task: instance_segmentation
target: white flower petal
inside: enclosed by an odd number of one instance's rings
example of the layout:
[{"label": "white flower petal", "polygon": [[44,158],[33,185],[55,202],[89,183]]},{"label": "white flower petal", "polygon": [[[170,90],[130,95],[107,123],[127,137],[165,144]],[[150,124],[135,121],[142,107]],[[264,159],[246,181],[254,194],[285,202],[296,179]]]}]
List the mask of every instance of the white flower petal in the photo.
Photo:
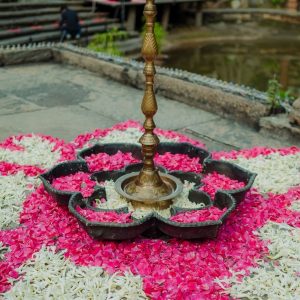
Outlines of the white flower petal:
[{"label": "white flower petal", "polygon": [[272,153],[271,155],[265,156],[260,155],[254,158],[247,159],[241,156],[236,159],[232,160],[228,160],[248,170],[258,174],[255,180],[253,187],[256,187],[260,192],[265,193],[269,192],[276,193],[285,193],[290,188],[296,186],[300,184],[300,153],[289,155],[284,156],[279,153]]},{"label": "white flower petal", "polygon": [[[137,128],[132,128],[130,127],[125,130],[114,130],[108,133],[106,136],[90,140],[89,142],[85,144],[83,148],[85,148],[97,143],[119,143],[123,141],[126,141],[126,143],[129,143],[141,145],[138,141],[140,138],[142,134],[141,130]],[[162,135],[158,135],[159,138],[161,142],[177,142],[178,138],[170,139]]]},{"label": "white flower petal", "polygon": [[65,258],[63,252],[55,253],[55,248],[47,248],[43,247],[33,258],[25,263],[25,264],[17,270],[25,275],[18,281],[12,280],[13,286],[9,291],[3,294],[3,299],[12,299],[16,300],[20,299],[66,299],[70,300],[97,299],[128,299],[132,300],[147,299],[142,288],[142,280],[140,276],[135,276],[127,271],[123,276],[119,274],[108,275],[101,267],[81,266],[76,266],[69,260]]},{"label": "white flower petal", "polygon": [[251,299],[251,300],[262,299],[295,300],[299,299],[300,291],[300,229],[292,227],[286,224],[281,224],[272,222],[268,222],[265,226],[260,229],[259,234],[262,239],[272,242],[268,245],[269,251],[269,260],[258,261],[258,267],[250,269],[251,275],[243,278],[241,282],[237,279],[236,274],[232,278],[221,280],[232,285],[228,290],[231,296],[236,298]]},{"label": "white flower petal", "polygon": [[0,176],[0,229],[12,228],[19,224],[19,215],[22,209],[22,204],[25,199],[27,194],[33,190],[40,180],[35,177],[30,177],[26,176],[23,172],[19,172],[14,175],[4,176]]},{"label": "white flower petal", "polygon": [[1,241],[0,244],[0,261],[3,260],[3,259],[5,255],[9,250],[9,248],[3,245]]},{"label": "white flower petal", "polygon": [[[101,183],[101,186],[105,187],[106,191],[107,201],[102,203],[100,200],[96,200],[96,205],[98,208],[109,209],[114,209],[127,207],[130,213],[132,211],[132,217],[136,219],[141,219],[145,217],[155,211],[160,215],[165,218],[171,218],[171,213],[170,208],[164,209],[159,209],[147,207],[134,208],[130,202],[126,201],[126,199],[118,194],[115,189],[113,181],[106,181],[103,183]],[[183,208],[187,208],[194,209],[203,207],[206,205],[203,203],[196,204],[188,200],[189,191],[193,188],[194,184],[185,180],[182,193],[173,200],[173,204],[178,207]]]},{"label": "white flower petal", "polygon": [[19,141],[15,140],[14,143],[23,147],[24,147],[24,151],[14,151],[4,148],[0,148],[0,161],[5,161],[22,165],[30,165],[48,168],[54,165],[59,159],[61,154],[59,149],[53,152],[54,144],[47,140],[43,139],[39,136],[34,135],[30,137],[24,137]]}]

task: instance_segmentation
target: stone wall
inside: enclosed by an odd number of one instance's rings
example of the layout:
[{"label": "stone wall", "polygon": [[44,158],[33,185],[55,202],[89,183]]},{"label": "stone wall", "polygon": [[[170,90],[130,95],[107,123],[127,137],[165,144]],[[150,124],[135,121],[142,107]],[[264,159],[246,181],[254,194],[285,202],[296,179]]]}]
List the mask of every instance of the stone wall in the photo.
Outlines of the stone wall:
[{"label": "stone wall", "polygon": [[[260,119],[269,115],[270,109],[266,102],[266,95],[253,89],[224,82],[184,71],[158,67],[157,72],[155,89],[157,93],[178,101],[233,119],[258,127]],[[0,48],[0,65],[9,65],[52,61],[62,63],[72,64],[89,70],[122,83],[141,89],[144,87],[143,63],[142,63],[91,51],[86,49],[64,44],[40,44],[31,46]]]}]

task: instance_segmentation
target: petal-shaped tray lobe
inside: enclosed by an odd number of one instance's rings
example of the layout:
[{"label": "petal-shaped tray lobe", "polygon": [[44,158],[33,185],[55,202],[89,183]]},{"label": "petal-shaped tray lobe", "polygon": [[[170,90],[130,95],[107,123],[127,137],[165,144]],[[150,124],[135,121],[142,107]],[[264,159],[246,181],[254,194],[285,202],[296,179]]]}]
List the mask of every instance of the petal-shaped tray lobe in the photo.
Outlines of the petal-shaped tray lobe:
[{"label": "petal-shaped tray lobe", "polygon": [[[175,171],[169,172],[163,167],[158,166],[160,172],[164,173],[168,173],[179,178],[182,182],[186,181],[194,183],[194,187],[189,191],[188,198],[190,202],[198,204],[203,202],[203,207],[197,209],[183,208],[172,206],[171,211],[172,216],[186,212],[190,212],[207,209],[214,207],[225,211],[218,220],[210,221],[184,223],[176,222],[165,218],[154,212],[149,214],[145,217],[138,220],[133,218],[130,223],[102,222],[98,222],[90,221],[75,208],[80,207],[95,212],[111,212],[119,214],[128,213],[128,208],[108,209],[101,209],[93,206],[93,201],[97,198],[102,198],[106,199],[106,194],[105,187],[101,186],[101,183],[108,180],[116,181],[122,175],[138,171],[142,168],[142,163],[137,163],[129,165],[120,170],[106,171],[101,171],[90,173],[85,159],[93,154],[104,153],[109,155],[113,155],[120,151],[124,153],[131,153],[134,158],[141,160],[141,146],[133,144],[114,143],[112,144],[97,144],[78,153],[78,161],[70,161],[59,164],[40,176],[45,188],[50,195],[61,204],[68,205],[69,211],[75,216],[86,231],[95,239],[121,240],[134,238],[142,234],[157,231],[176,238],[189,239],[212,238],[216,237],[219,228],[230,214],[244,198],[246,193],[251,187],[254,181],[256,175],[238,166],[228,162],[215,160],[211,159],[210,153],[203,149],[187,143],[160,143],[157,149],[158,154],[163,154],[167,153],[176,154],[184,154],[191,158],[199,158],[199,163],[203,165],[203,175],[190,172]],[[61,191],[54,188],[52,184],[53,180],[60,177],[77,173],[82,172],[89,173],[92,180],[96,181],[98,185],[95,189],[94,193],[88,198],[84,198],[81,193],[69,191]],[[212,200],[208,194],[200,190],[202,177],[212,172],[216,172],[230,178],[244,183],[244,187],[233,190],[218,190]]]}]

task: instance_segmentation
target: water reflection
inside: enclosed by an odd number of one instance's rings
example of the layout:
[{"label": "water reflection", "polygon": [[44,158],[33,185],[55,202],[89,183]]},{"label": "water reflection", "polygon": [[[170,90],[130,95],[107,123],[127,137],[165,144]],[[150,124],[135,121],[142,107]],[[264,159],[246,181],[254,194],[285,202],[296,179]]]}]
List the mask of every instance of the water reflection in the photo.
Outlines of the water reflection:
[{"label": "water reflection", "polygon": [[168,52],[169,58],[165,61],[164,66],[183,69],[196,73],[201,74],[220,79],[250,86],[262,91],[267,89],[268,80],[272,78],[275,74],[282,85],[285,89],[290,88],[298,95],[300,84],[300,57],[298,53],[300,46],[293,41],[289,42],[268,42],[244,43],[234,43],[201,45],[195,45],[174,50]]}]

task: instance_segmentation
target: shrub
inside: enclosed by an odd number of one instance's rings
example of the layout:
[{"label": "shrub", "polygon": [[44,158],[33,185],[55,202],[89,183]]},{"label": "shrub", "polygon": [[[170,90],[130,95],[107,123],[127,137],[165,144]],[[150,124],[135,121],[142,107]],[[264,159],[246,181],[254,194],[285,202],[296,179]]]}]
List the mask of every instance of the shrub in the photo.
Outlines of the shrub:
[{"label": "shrub", "polygon": [[104,33],[101,33],[94,35],[92,39],[88,45],[88,49],[90,49],[99,52],[103,52],[108,54],[122,56],[123,54],[116,44],[116,40],[127,38],[128,34],[124,31],[122,31],[116,28],[113,28],[108,31]]},{"label": "shrub", "polygon": [[289,90],[284,90],[281,85],[278,81],[275,75],[273,78],[268,81],[268,87],[267,92],[268,102],[271,106],[271,113],[274,113],[286,111],[288,107],[295,99],[295,98],[291,93]]}]

